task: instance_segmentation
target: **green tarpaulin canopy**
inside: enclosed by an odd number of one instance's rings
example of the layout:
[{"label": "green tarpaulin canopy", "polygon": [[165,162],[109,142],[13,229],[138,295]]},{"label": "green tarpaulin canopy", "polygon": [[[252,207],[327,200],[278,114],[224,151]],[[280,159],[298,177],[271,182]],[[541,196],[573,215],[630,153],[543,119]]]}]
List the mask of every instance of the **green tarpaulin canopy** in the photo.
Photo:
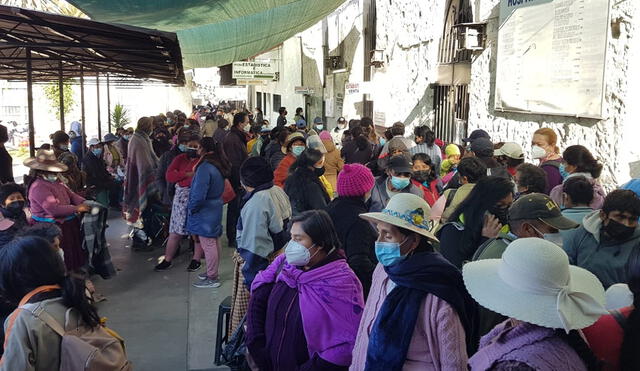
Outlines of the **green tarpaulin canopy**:
[{"label": "green tarpaulin canopy", "polygon": [[70,2],[95,20],[107,22],[121,23],[173,32],[177,33],[183,55],[185,68],[192,68],[218,66],[251,57],[271,48],[311,26],[336,9],[345,0],[144,0],[71,0]]}]

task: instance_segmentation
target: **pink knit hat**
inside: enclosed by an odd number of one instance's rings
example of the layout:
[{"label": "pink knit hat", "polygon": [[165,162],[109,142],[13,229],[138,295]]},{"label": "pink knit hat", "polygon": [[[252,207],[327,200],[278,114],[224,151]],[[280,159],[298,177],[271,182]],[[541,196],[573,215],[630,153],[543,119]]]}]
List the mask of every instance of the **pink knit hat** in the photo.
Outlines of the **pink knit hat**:
[{"label": "pink knit hat", "polygon": [[370,169],[363,165],[359,164],[346,164],[338,175],[337,184],[337,191],[339,196],[344,197],[360,197],[373,188],[375,180]]},{"label": "pink knit hat", "polygon": [[319,135],[320,139],[323,140],[330,140],[332,139],[331,135],[328,131],[324,130]]}]

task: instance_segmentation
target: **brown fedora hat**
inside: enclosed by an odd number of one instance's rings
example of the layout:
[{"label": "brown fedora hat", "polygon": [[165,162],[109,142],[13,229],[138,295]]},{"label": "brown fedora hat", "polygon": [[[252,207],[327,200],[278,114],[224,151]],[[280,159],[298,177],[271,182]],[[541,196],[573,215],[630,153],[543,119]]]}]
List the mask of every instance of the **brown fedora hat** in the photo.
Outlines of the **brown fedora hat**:
[{"label": "brown fedora hat", "polygon": [[57,160],[53,150],[44,149],[40,149],[36,152],[36,156],[24,160],[23,164],[31,169],[58,173],[68,171],[68,166],[58,161]]}]

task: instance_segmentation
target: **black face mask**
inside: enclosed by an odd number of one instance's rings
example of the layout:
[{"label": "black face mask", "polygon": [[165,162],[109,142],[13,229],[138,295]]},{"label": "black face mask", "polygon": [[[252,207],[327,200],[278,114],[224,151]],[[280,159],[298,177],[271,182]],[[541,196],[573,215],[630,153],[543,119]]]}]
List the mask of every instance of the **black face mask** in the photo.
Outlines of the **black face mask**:
[{"label": "black face mask", "polygon": [[314,166],[314,174],[319,177],[325,174],[325,170],[324,166],[320,168],[315,168]]},{"label": "black face mask", "polygon": [[629,239],[633,235],[635,231],[635,227],[629,227],[610,218],[608,224],[604,227],[604,231],[612,238],[618,241],[623,241]]},{"label": "black face mask", "polygon": [[496,217],[502,225],[507,225],[508,223],[508,207],[500,207],[492,206],[488,211],[488,212]]},{"label": "black face mask", "polygon": [[13,201],[6,206],[5,209],[9,217],[17,217],[21,215],[24,211],[25,203],[25,201]]},{"label": "black face mask", "polygon": [[198,157],[197,151],[195,150],[187,150],[186,153],[187,153],[187,157],[191,158],[195,158]]}]

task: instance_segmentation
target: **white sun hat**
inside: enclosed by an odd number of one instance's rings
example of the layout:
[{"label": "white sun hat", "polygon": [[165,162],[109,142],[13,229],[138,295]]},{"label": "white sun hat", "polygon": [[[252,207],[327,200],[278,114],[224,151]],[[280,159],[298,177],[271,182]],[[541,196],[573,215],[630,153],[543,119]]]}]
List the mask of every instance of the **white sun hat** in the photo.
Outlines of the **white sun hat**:
[{"label": "white sun hat", "polygon": [[377,212],[361,214],[360,217],[371,222],[384,222],[402,228],[407,229],[422,235],[433,241],[437,242],[438,240],[432,232],[430,232],[431,226],[429,220],[431,210],[427,202],[422,198],[416,195],[408,193],[401,193],[392,197],[385,208],[381,212]]},{"label": "white sun hat", "polygon": [[587,327],[594,323],[601,315],[608,313],[604,307],[605,298],[604,289],[597,277],[585,269],[569,265],[568,257],[562,249],[553,243],[539,238],[522,238],[510,243],[500,259],[489,259],[467,263],[463,268],[463,278],[468,291],[480,305],[505,316],[544,327],[568,331]]}]

